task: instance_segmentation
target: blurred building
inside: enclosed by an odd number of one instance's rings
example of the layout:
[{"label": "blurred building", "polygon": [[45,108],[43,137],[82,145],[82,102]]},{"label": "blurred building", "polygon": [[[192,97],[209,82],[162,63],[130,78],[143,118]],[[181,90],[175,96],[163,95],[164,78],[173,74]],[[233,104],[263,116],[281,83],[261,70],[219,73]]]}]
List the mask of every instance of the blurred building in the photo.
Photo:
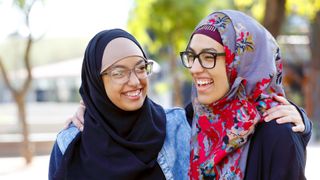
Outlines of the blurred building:
[{"label": "blurred building", "polygon": [[303,106],[305,105],[304,90],[305,85],[306,81],[306,72],[308,64],[311,58],[310,43],[308,35],[280,35],[277,39],[281,49],[281,54],[283,59],[284,59],[283,63],[284,67],[284,76],[283,83],[285,87],[287,97],[298,105]]},{"label": "blurred building", "polygon": [[[32,102],[43,102],[47,101],[60,102],[74,102],[79,101],[80,97],[78,91],[81,82],[80,78],[82,62],[82,58],[72,59],[59,62],[36,67],[32,68],[33,79],[31,88],[25,101]],[[18,86],[23,81],[26,76],[26,70],[19,70],[15,71],[9,72],[9,78],[14,80],[13,82]],[[0,83],[0,102],[12,102],[11,94],[4,84],[3,80],[1,78]]]}]

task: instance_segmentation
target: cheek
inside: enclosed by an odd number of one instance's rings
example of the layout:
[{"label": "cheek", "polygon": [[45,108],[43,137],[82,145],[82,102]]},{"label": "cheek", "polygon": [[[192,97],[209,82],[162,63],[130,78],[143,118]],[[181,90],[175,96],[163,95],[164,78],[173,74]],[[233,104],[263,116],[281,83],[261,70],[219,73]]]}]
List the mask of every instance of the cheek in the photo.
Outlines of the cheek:
[{"label": "cheek", "polygon": [[118,100],[119,101],[121,94],[121,87],[114,84],[111,85],[110,82],[108,82],[104,81],[104,85],[106,94],[109,99],[110,99],[112,103],[117,104]]},{"label": "cheek", "polygon": [[146,79],[144,79],[140,80],[141,85],[144,87],[144,90],[143,90],[145,94],[148,90],[149,86],[149,81],[147,77]]},{"label": "cheek", "polygon": [[226,72],[225,71],[221,71],[223,72],[220,72],[218,77],[216,79],[217,85],[222,92],[226,94],[229,90],[230,88],[229,83]]}]

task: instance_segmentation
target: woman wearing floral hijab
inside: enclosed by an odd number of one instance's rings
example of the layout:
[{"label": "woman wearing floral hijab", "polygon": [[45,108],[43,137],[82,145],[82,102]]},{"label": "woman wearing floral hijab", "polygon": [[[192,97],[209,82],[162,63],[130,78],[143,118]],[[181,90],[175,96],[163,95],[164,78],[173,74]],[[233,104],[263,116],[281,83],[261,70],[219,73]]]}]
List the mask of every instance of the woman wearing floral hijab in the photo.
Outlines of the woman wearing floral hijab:
[{"label": "woman wearing floral hijab", "polygon": [[269,32],[252,18],[238,11],[227,10],[212,13],[200,22],[192,35],[186,51],[181,52],[181,58],[184,65],[189,69],[194,81],[192,100],[194,114],[192,122],[191,153],[189,175],[190,179],[291,179],[305,179],[304,175],[306,146],[310,138],[310,134],[293,133],[291,129],[292,125],[288,123],[279,125],[273,121],[269,123],[264,122],[266,110],[280,104],[273,97],[277,95],[284,96],[284,91],[282,85],[282,65],[279,48],[276,42]]}]

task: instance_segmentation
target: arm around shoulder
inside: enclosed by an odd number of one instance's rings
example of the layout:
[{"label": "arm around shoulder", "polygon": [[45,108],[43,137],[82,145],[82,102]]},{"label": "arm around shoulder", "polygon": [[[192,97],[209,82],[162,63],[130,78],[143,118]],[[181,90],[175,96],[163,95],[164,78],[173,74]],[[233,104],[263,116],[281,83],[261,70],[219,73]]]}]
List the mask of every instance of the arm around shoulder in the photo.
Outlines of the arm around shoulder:
[{"label": "arm around shoulder", "polygon": [[290,100],[290,103],[294,106],[295,106],[303,120],[304,126],[305,124],[305,129],[302,133],[302,134],[304,138],[303,137],[303,142],[305,145],[306,146],[309,141],[311,137],[312,123],[308,117],[304,109],[298,106],[292,102]]}]

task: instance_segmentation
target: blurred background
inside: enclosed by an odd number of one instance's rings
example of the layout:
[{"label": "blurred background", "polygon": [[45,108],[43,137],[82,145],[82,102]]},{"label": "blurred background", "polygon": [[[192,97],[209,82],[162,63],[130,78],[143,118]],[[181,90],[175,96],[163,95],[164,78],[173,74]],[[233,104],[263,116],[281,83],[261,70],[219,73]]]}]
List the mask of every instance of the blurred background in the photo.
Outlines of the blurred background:
[{"label": "blurred background", "polygon": [[183,106],[189,102],[191,81],[187,72],[183,69],[177,53],[185,49],[189,36],[198,22],[212,11],[222,9],[234,9],[242,11],[255,18],[269,30],[276,38],[281,47],[285,74],[284,81],[287,97],[292,101],[305,109],[313,124],[312,138],[308,146],[308,154],[306,174],[308,179],[318,179],[316,174],[320,161],[320,9],[320,0],[187,0],[181,1],[169,0],[22,0],[0,0],[0,179],[47,179],[49,156],[56,135],[63,127],[66,120],[74,114],[79,103],[80,97],[78,91],[81,82],[80,76],[83,53],[88,42],[96,33],[104,29],[119,28],[127,30],[133,34],[148,52],[148,56],[159,63],[151,77],[151,85],[149,96],[164,107]]}]

